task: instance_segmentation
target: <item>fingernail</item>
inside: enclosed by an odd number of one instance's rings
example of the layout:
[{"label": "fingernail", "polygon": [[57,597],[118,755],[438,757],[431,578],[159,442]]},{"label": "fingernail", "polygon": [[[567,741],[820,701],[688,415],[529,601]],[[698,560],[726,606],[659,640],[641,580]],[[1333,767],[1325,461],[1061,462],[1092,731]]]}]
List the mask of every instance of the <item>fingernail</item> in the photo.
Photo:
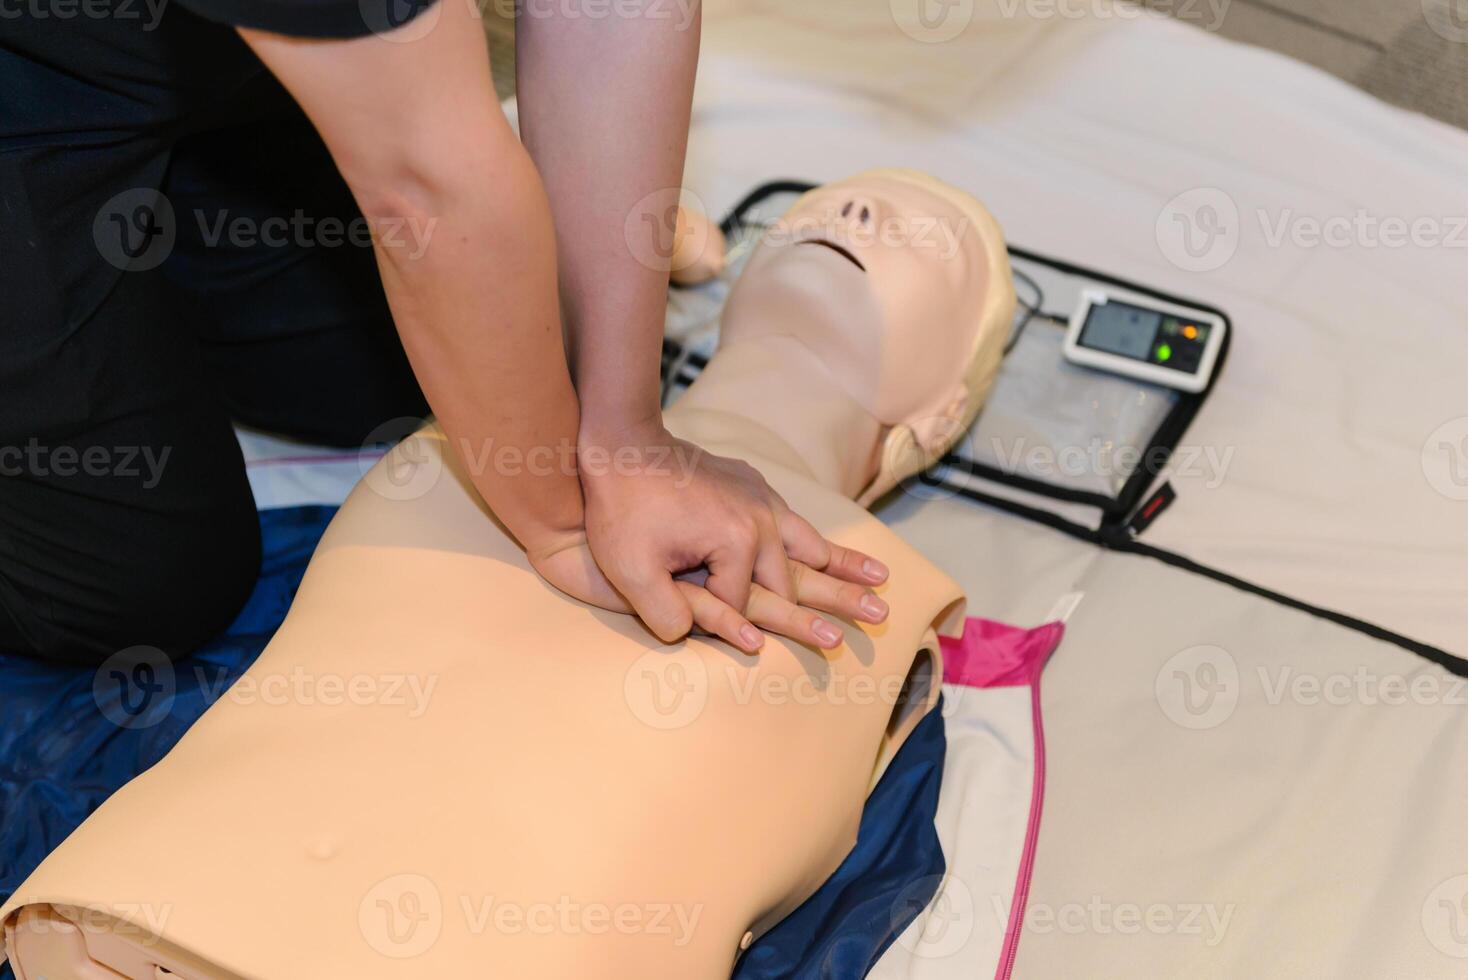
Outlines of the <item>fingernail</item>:
[{"label": "fingernail", "polygon": [[867,594],[860,600],[860,607],[863,613],[874,622],[881,622],[887,617],[889,610],[888,604],[875,595]]},{"label": "fingernail", "polygon": [[843,635],[839,629],[830,623],[822,619],[817,619],[813,625],[813,632],[827,647],[834,647],[841,642]]},{"label": "fingernail", "polygon": [[880,583],[886,580],[889,573],[887,567],[874,559],[868,559],[864,560],[863,571],[866,577],[871,581],[875,583]]},{"label": "fingernail", "polygon": [[740,629],[740,636],[746,649],[751,652],[759,649],[762,645],[763,637],[760,631],[752,625],[746,624]]}]

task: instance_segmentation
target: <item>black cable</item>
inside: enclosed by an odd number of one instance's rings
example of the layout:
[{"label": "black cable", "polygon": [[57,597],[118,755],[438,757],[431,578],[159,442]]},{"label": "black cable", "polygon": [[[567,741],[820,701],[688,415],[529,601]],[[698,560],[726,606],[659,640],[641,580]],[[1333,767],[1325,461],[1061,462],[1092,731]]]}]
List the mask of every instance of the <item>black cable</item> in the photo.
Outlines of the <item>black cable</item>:
[{"label": "black cable", "polygon": [[1023,318],[1015,328],[1003,351],[1004,356],[1008,354],[1017,344],[1024,330],[1028,324],[1041,310],[1044,304],[1044,293],[1037,281],[1022,270],[1012,267],[1011,271],[1015,280],[1026,283],[1035,292],[1035,299],[1033,303],[1026,303],[1020,300],[1025,309],[1025,314]]}]

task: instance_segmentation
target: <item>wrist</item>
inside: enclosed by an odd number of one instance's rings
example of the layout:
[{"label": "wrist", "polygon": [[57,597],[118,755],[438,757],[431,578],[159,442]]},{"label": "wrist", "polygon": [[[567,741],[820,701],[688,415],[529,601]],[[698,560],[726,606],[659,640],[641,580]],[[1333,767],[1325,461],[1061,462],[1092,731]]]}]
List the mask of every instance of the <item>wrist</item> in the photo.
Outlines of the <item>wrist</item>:
[{"label": "wrist", "polygon": [[584,406],[577,436],[578,448],[584,450],[591,448],[612,450],[626,446],[645,446],[663,443],[668,438],[660,406],[655,406],[651,410],[590,412]]},{"label": "wrist", "polygon": [[552,474],[511,476],[497,473],[473,477],[472,482],[491,512],[525,550],[532,553],[555,549],[558,543],[575,537],[584,527],[585,512],[581,486],[573,464]]},{"label": "wrist", "polygon": [[561,552],[585,545],[586,536],[584,527],[566,528],[555,528],[540,526],[528,535],[529,540],[520,542],[532,564],[538,566]]},{"label": "wrist", "polygon": [[570,523],[562,519],[562,515],[522,515],[520,520],[513,523],[506,521],[505,525],[533,563],[537,563],[546,557],[573,546],[584,540],[584,521]]}]

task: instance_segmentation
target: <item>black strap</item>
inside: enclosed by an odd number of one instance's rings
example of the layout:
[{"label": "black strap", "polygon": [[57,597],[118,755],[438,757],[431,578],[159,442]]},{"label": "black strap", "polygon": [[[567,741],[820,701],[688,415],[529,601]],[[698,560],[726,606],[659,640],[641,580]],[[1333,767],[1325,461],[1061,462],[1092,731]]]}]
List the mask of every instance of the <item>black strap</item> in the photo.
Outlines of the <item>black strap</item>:
[{"label": "black strap", "polygon": [[[1228,315],[1218,308],[1164,292],[1111,275],[1011,245],[1007,249],[1012,256],[1056,269],[1060,272],[1119,287],[1163,301],[1214,313],[1226,322],[1227,330],[1208,387],[1196,394],[1184,393],[1156,432],[1138,467],[1115,498],[1053,485],[950,455],[942,464],[1003,484],[1063,501],[1100,507],[1104,516],[1099,528],[1089,528],[1046,510],[977,490],[963,483],[940,481],[925,473],[921,479],[929,485],[940,485],[966,498],[993,507],[1110,550],[1149,557],[1398,646],[1439,665],[1455,675],[1468,677],[1468,660],[1361,619],[1290,597],[1136,539],[1171,503],[1176,494],[1167,483],[1145,502],[1138,501],[1165,465],[1220,376],[1235,332]],[[756,204],[778,193],[804,193],[817,185],[795,180],[773,180],[746,194],[720,224],[727,235],[743,224],[744,215]]]}]

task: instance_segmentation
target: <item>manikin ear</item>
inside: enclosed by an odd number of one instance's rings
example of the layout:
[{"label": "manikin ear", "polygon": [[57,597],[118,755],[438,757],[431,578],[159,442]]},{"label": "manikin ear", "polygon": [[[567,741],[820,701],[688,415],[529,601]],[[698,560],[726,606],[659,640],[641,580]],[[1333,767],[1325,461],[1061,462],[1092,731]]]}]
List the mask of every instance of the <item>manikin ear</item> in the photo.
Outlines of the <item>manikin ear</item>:
[{"label": "manikin ear", "polygon": [[879,452],[876,476],[858,497],[857,502],[863,506],[869,506],[904,480],[923,472],[939,460],[960,439],[971,420],[968,415],[969,397],[966,389],[960,384],[945,397],[934,401],[929,409],[919,413],[912,419],[894,426],[888,431]]},{"label": "manikin ear", "polygon": [[940,410],[907,423],[917,444],[929,460],[935,461],[945,455],[962,436],[968,420],[966,414],[969,396],[966,388],[960,384]]}]

